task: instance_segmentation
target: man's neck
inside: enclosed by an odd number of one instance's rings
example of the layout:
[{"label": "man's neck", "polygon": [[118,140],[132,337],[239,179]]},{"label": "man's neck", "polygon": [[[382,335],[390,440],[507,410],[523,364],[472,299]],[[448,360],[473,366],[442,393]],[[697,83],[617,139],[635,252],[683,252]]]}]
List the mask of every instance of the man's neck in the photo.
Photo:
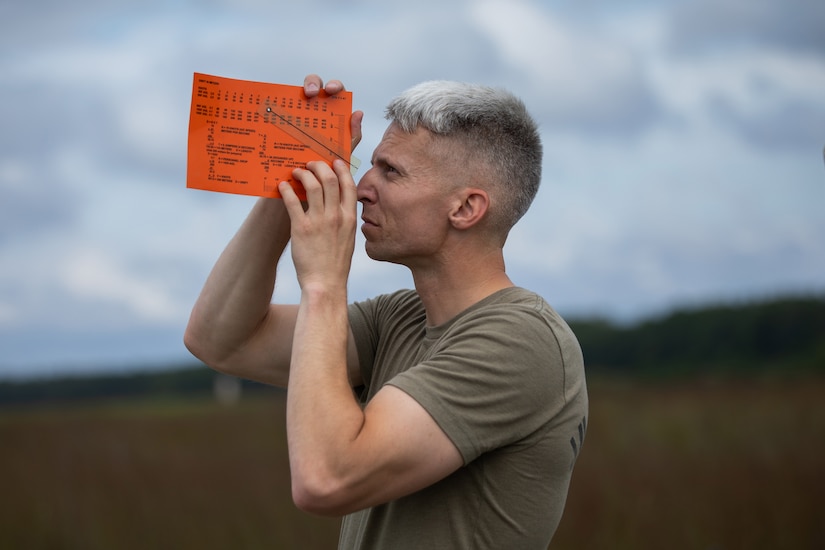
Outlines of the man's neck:
[{"label": "man's neck", "polygon": [[429,269],[413,269],[412,273],[416,289],[424,305],[427,315],[427,325],[432,326],[443,324],[474,304],[500,290],[514,286],[504,270],[503,256],[500,252],[492,257],[478,258],[473,262],[448,261]]}]

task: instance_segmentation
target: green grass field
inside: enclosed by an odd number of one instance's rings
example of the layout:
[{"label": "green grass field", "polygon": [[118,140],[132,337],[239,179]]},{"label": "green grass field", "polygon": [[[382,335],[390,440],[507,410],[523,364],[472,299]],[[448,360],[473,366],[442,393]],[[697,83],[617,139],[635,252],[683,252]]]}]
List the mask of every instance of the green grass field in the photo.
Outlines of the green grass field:
[{"label": "green grass field", "polygon": [[[282,393],[246,398],[235,407],[222,407],[210,400],[146,401],[42,406],[0,410],[0,548],[19,549],[302,549],[336,548],[338,521],[311,517],[296,510],[290,501]],[[591,413],[586,443],[574,476],[566,511],[552,549],[809,549],[825,547],[825,379],[665,383],[590,378]]]}]

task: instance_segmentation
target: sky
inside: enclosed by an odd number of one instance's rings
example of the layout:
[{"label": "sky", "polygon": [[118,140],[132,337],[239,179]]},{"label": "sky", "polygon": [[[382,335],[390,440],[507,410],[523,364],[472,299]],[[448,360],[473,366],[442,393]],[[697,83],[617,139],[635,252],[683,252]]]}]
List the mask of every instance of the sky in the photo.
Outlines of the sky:
[{"label": "sky", "polygon": [[[0,307],[0,380],[168,367],[193,360],[181,342],[188,315],[209,270],[254,203],[255,198],[186,189],[186,148],[193,73],[299,85],[308,72],[342,80],[353,93],[354,108],[365,111],[364,137],[355,155],[367,162],[385,129],[384,106],[398,93],[423,80],[452,79],[504,87],[521,97],[540,125],[545,151],[542,186],[530,211],[513,230],[505,250],[508,272],[515,283],[537,291],[566,318],[602,317],[625,323],[660,315],[676,308],[825,293],[825,3],[819,0],[547,1],[532,0],[304,1],[212,0],[206,1],[0,0]],[[352,301],[413,284],[406,269],[368,260],[359,231],[349,288]],[[288,262],[282,266],[275,300],[294,303],[300,295]]]}]

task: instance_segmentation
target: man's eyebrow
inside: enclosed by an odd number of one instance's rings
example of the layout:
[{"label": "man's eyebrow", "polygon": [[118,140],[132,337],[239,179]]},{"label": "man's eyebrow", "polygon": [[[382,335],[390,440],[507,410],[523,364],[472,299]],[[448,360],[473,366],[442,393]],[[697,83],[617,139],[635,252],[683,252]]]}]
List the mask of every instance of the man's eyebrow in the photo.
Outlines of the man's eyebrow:
[{"label": "man's eyebrow", "polygon": [[371,163],[372,165],[381,164],[387,164],[389,163],[386,156],[382,154],[373,154],[372,158],[371,159]]}]

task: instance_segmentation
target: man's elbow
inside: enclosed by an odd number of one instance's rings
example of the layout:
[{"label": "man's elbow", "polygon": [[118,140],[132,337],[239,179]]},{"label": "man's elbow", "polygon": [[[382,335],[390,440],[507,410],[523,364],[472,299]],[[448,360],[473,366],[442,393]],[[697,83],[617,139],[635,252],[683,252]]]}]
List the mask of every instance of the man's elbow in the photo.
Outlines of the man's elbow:
[{"label": "man's elbow", "polygon": [[340,517],[363,508],[363,506],[356,506],[351,497],[351,492],[345,490],[341,484],[333,479],[316,476],[313,480],[303,479],[299,476],[292,476],[292,500],[298,509],[311,514],[327,517]]},{"label": "man's elbow", "polygon": [[209,339],[198,329],[196,324],[190,321],[184,332],[183,339],[184,345],[191,354],[209,367],[219,372],[224,372],[227,370],[221,365],[225,362],[219,356],[214,349],[209,346]]},{"label": "man's elbow", "polygon": [[205,348],[203,344],[203,340],[195,323],[190,318],[190,320],[184,332],[183,339],[184,345],[193,356],[205,362]]}]

